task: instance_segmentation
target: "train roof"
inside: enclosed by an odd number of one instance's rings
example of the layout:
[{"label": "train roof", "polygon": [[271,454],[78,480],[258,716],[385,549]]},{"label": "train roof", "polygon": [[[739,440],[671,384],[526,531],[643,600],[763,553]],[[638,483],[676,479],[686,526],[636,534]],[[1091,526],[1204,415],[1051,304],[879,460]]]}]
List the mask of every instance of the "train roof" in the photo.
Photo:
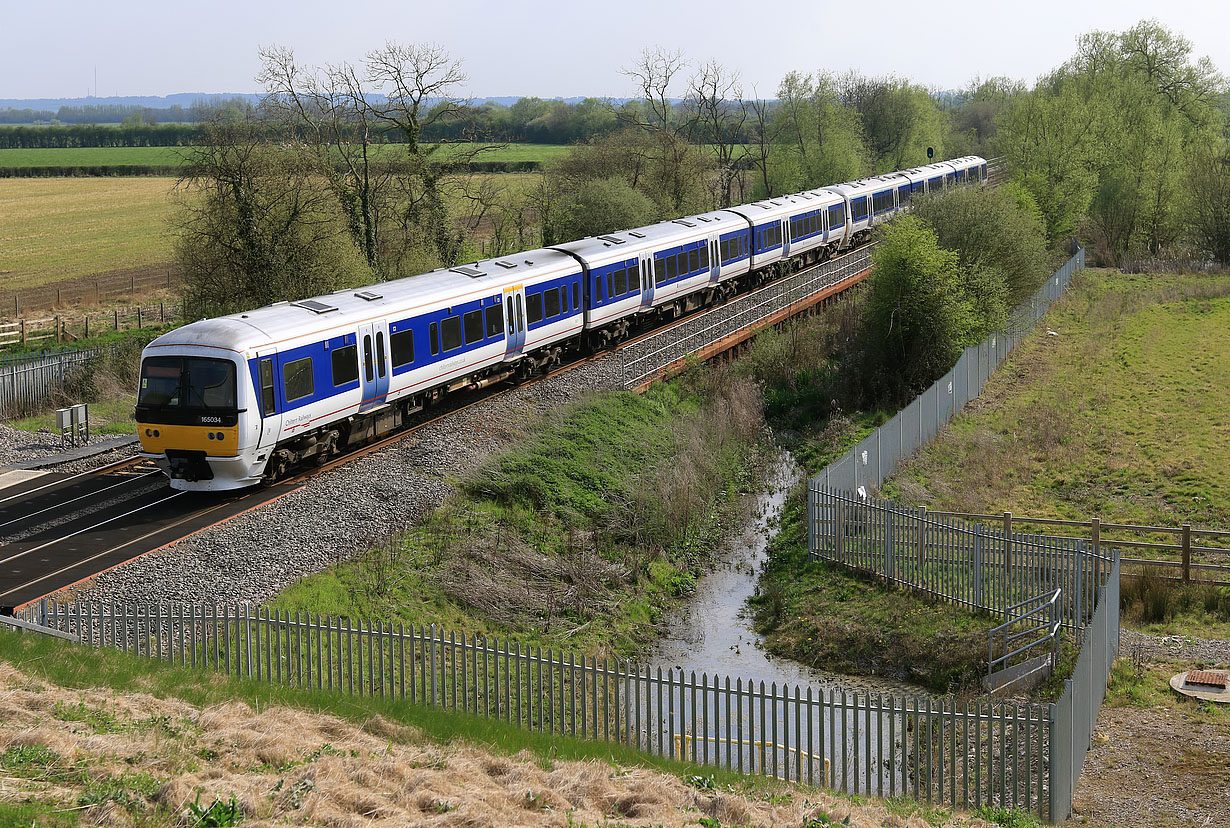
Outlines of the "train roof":
[{"label": "train roof", "polygon": [[610,262],[631,258],[647,248],[657,249],[689,242],[715,231],[725,232],[747,226],[744,220],[726,211],[718,210],[661,222],[643,227],[606,234],[557,245],[554,249],[570,252],[582,257],[592,266],[601,266]]},{"label": "train roof", "polygon": [[191,323],[160,336],[146,347],[210,344],[241,353],[303,337],[319,337],[335,328],[349,330],[364,322],[404,314],[419,313],[432,307],[445,306],[489,295],[529,280],[550,278],[580,271],[581,266],[572,256],[554,249],[542,248],[509,256],[483,260],[359,288],[349,288],[303,300],[280,302],[245,312]]}]

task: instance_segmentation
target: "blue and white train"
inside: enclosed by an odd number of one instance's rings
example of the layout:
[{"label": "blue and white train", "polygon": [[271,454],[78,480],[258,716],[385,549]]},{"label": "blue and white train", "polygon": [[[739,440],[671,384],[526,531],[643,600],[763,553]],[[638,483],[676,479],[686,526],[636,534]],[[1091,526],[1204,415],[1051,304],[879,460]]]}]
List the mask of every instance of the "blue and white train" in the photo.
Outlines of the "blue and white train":
[{"label": "blue and white train", "polygon": [[304,461],[320,461],[400,427],[406,418],[449,393],[530,375],[560,362],[565,352],[604,347],[657,320],[675,317],[864,242],[875,226],[905,208],[914,194],[987,179],[987,162],[980,157],[967,157],[418,275],[394,281],[192,323],[156,338],[143,352],[136,416],[142,456],[157,461],[176,489],[211,491],[236,489],[274,480]]}]

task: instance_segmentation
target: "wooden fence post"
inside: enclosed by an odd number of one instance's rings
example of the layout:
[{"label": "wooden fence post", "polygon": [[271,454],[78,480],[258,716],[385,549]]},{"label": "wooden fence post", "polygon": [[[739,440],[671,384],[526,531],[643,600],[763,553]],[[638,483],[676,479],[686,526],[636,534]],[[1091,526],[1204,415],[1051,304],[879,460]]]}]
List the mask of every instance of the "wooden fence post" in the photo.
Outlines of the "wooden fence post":
[{"label": "wooden fence post", "polygon": [[27,340],[26,321],[23,319],[19,320],[20,326],[20,332],[21,342],[23,346],[26,344]]},{"label": "wooden fence post", "polygon": [[1182,549],[1182,578],[1184,582],[1190,582],[1191,548],[1191,524],[1182,524],[1182,531],[1181,539]]},{"label": "wooden fence post", "polygon": [[113,309],[113,314],[114,328],[117,332],[119,329],[119,323],[118,308]]},{"label": "wooden fence post", "polygon": [[62,343],[62,331],[60,318],[58,315],[54,317],[55,331],[55,336],[57,344]]},{"label": "wooden fence post", "polygon": [[1093,517],[1091,521],[1091,541],[1094,555],[1100,555],[1100,517]]},{"label": "wooden fence post", "polygon": [[89,338],[89,314],[87,313],[84,318],[84,338]]}]

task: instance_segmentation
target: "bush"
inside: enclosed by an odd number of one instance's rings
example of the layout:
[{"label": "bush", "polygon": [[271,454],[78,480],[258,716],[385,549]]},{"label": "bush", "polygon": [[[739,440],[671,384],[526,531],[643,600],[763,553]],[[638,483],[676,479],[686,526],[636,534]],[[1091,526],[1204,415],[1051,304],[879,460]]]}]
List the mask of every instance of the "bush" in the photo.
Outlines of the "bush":
[{"label": "bush", "polygon": [[650,224],[658,218],[658,209],[653,200],[617,177],[585,182],[572,192],[560,206],[553,211],[546,237],[564,240],[578,239]]},{"label": "bush", "polygon": [[958,253],[962,267],[973,271],[985,271],[990,278],[980,279],[966,285],[966,291],[980,308],[991,329],[1000,328],[1007,307],[1015,305],[1033,293],[1047,277],[1049,268],[1038,207],[1031,194],[1021,186],[1009,184],[1004,188],[975,187],[951,189],[935,197],[920,199],[914,206],[914,212],[934,230],[941,246]]},{"label": "bush", "polygon": [[910,213],[883,227],[881,244],[873,252],[873,269],[864,306],[860,342],[864,372],[860,378],[863,394],[873,399],[908,400],[955,363],[963,346],[969,343],[973,317],[971,306],[962,292],[962,275],[958,253],[940,248],[936,233],[918,216]]}]

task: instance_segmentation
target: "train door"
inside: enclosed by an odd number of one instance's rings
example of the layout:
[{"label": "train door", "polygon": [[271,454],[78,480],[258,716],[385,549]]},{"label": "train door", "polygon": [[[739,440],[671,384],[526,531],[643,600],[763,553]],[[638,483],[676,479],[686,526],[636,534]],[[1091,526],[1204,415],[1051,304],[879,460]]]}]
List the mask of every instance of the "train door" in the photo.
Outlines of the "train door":
[{"label": "train door", "polygon": [[655,287],[655,264],[652,253],[643,257],[640,262],[641,268],[641,280],[642,284],[641,301],[641,308],[646,309],[652,307]]},{"label": "train door", "polygon": [[789,218],[784,218],[779,220],[782,242],[782,257],[787,259],[790,255],[791,242],[790,225]]},{"label": "train door", "polygon": [[717,238],[711,238],[708,243],[709,249],[710,282],[715,285],[720,279],[720,266],[719,243]]},{"label": "train door", "polygon": [[358,331],[360,364],[359,369],[362,392],[362,400],[359,410],[366,411],[383,405],[386,401],[389,385],[388,351],[386,326],[384,322],[361,324]]},{"label": "train door", "polygon": [[503,294],[504,318],[506,333],[506,359],[522,354],[526,339],[525,302],[525,293],[523,284],[505,289]]},{"label": "train door", "polygon": [[276,348],[258,350],[257,357],[256,392],[257,396],[255,408],[260,415],[256,419],[259,423],[256,438],[256,447],[262,451],[270,448],[277,442],[281,429],[281,415],[279,411],[275,381],[277,371]]}]

